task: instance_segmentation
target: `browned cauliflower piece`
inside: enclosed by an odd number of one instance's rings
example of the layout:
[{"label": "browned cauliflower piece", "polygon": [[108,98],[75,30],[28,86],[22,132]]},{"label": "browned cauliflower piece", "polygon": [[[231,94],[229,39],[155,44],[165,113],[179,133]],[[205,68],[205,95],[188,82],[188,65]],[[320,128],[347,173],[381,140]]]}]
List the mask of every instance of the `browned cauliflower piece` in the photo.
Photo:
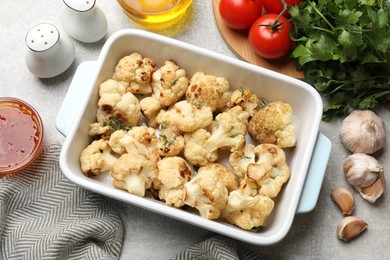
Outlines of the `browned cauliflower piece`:
[{"label": "browned cauliflower piece", "polygon": [[241,228],[245,230],[250,230],[257,227],[263,226],[266,219],[271,214],[274,207],[274,201],[267,196],[256,194],[254,194],[252,186],[243,181],[241,184],[239,189],[232,191],[229,195],[227,204],[224,208],[222,212],[222,217],[232,224],[236,225]]},{"label": "browned cauliflower piece", "polygon": [[151,59],[146,57],[142,57],[139,53],[133,53],[129,55],[122,58],[115,67],[115,71],[112,77],[114,80],[119,81],[127,85],[126,91],[130,92],[134,94],[148,94],[152,93],[152,89],[151,84],[152,74],[156,71],[156,66],[155,62]]},{"label": "browned cauliflower piece", "polygon": [[99,97],[101,97],[106,94],[118,94],[121,96],[123,96],[126,92],[126,85],[121,82],[112,79],[108,79],[100,84],[99,87]]},{"label": "browned cauliflower piece", "polygon": [[182,69],[172,60],[167,60],[164,64],[160,69],[153,73],[151,86],[152,84],[153,96],[145,98],[140,102],[141,110],[144,115],[148,121],[148,125],[152,127],[156,127],[157,125],[155,118],[160,110],[171,105],[181,99],[184,95],[187,89],[189,84],[189,80],[186,76],[186,71]]},{"label": "browned cauliflower piece", "polygon": [[234,90],[232,93],[230,100],[230,106],[232,107],[236,106],[240,106],[243,110],[249,113],[250,118],[253,117],[260,105],[260,99],[254,94],[253,94],[251,90],[247,89],[240,88],[239,90]]},{"label": "browned cauliflower piece", "polygon": [[251,144],[245,146],[244,151],[239,151],[233,152],[230,156],[229,161],[235,171],[235,173],[241,180],[247,176],[248,178],[247,182],[253,181],[258,187],[258,193],[272,198],[276,197],[279,193],[283,184],[289,180],[290,174],[290,170],[287,164],[284,151],[276,145],[272,144],[261,144],[255,147]]},{"label": "browned cauliflower piece", "polygon": [[114,80],[107,80],[100,85],[99,90],[99,95],[97,117],[97,121],[102,124],[109,120],[113,117],[120,121],[122,124],[133,126],[137,125],[141,115],[140,112],[140,107],[138,99],[130,92],[126,93],[123,86],[118,82]]},{"label": "browned cauliflower piece", "polygon": [[125,190],[132,194],[139,196],[144,196],[146,190],[152,187],[154,182],[157,175],[157,168],[155,162],[151,161],[143,154],[122,154],[116,162],[112,167],[110,174],[113,178],[113,183],[114,187]]},{"label": "browned cauliflower piece", "polygon": [[158,114],[162,108],[161,104],[158,99],[153,96],[149,96],[151,97],[146,97],[141,100],[140,103],[140,108],[142,113],[146,119],[149,127],[157,127],[158,123],[156,122],[156,118]]},{"label": "browned cauliflower piece", "polygon": [[191,79],[190,84],[186,92],[186,99],[190,100],[209,107],[214,111],[218,110],[222,110],[226,107],[231,95],[229,91],[230,85],[226,78],[222,77],[217,77],[213,75],[207,75],[203,72],[199,71],[193,75]]},{"label": "browned cauliflower piece", "polygon": [[184,201],[186,205],[196,208],[202,217],[208,219],[216,219],[220,217],[221,211],[225,206],[227,202],[229,192],[225,180],[228,180],[230,186],[230,177],[225,175],[229,174],[235,177],[232,173],[220,168],[220,167],[213,164],[209,164],[199,168],[197,175],[184,185],[185,193],[185,199]]},{"label": "browned cauliflower piece", "polygon": [[205,144],[205,148],[210,152],[215,151],[219,149],[227,149],[231,151],[241,150],[244,146],[245,142],[246,127],[246,123],[249,115],[238,106],[235,107],[217,115],[215,119],[210,126],[211,131],[211,135],[208,139]]},{"label": "browned cauliflower piece", "polygon": [[[248,117],[248,113],[243,111],[240,106],[235,107],[217,115],[215,119],[210,125],[211,133],[208,132],[204,129],[200,129],[194,132],[185,134],[185,141],[184,154],[187,160],[193,164],[202,166],[208,164],[206,163],[215,162],[218,158],[218,149],[229,149],[230,151],[241,150],[244,146],[245,142],[246,126],[245,122]],[[245,112],[245,116],[241,115]]]},{"label": "browned cauliflower piece", "polygon": [[186,71],[178,66],[173,60],[167,60],[162,67],[153,74],[152,83],[153,92],[153,96],[157,98],[161,104],[162,107],[166,107],[171,105],[181,99],[185,94],[189,84],[189,80],[186,76]]},{"label": "browned cauliflower piece", "polygon": [[89,127],[89,131],[88,133],[90,137],[98,137],[99,139],[103,139],[105,140],[109,138],[111,133],[110,128],[108,125],[104,125],[103,123],[94,122],[96,123],[91,123]]},{"label": "browned cauliflower piece", "polygon": [[216,150],[211,152],[206,149],[204,145],[211,135],[209,132],[204,129],[199,129],[191,133],[188,133],[184,135],[185,144],[184,149],[184,155],[187,160],[192,164],[198,166],[203,166],[209,163],[214,162],[218,159],[218,151]]},{"label": "browned cauliflower piece", "polygon": [[249,121],[248,128],[248,133],[260,143],[267,143],[276,144],[282,148],[293,147],[296,145],[295,128],[292,122],[292,116],[293,110],[291,106],[287,103],[283,101],[276,101],[269,103],[254,114],[253,118]]},{"label": "browned cauliflower piece", "polygon": [[160,133],[158,139],[157,145],[156,145],[158,152],[160,156],[165,157],[175,156],[179,154],[183,151],[185,145],[185,141],[183,136],[179,134],[175,133],[169,128],[167,128],[165,123],[163,121],[163,123],[160,127]]},{"label": "browned cauliflower piece", "polygon": [[190,181],[193,177],[193,173],[191,168],[184,159],[180,157],[175,156],[173,157],[167,157],[163,159],[157,163],[158,172],[156,189],[158,190],[158,194],[160,199],[165,201],[166,204],[178,208],[182,207],[184,204],[184,184]]},{"label": "browned cauliflower piece", "polygon": [[210,125],[213,119],[213,115],[210,107],[204,106],[199,106],[190,102],[184,100],[178,102],[173,105],[167,110],[161,110],[156,118],[156,122],[161,125],[164,121],[166,123],[168,128],[177,133],[184,132],[192,132],[198,129],[208,127],[206,126]]},{"label": "browned cauliflower piece", "polygon": [[142,154],[146,156],[146,158],[156,163],[160,160],[156,146],[157,142],[156,129],[144,126],[136,126],[128,131],[122,130],[118,130],[111,134],[109,141],[108,141],[111,148],[114,152],[121,155],[126,153],[131,154]]},{"label": "browned cauliflower piece", "polygon": [[111,153],[112,151],[109,145],[107,140],[100,139],[94,141],[84,149],[81,153],[80,158],[81,168],[84,175],[89,176],[95,176],[99,175],[104,172],[110,170],[113,165],[118,159]]},{"label": "browned cauliflower piece", "polygon": [[240,181],[244,179],[245,175],[246,175],[249,164],[255,163],[256,159],[255,150],[255,146],[251,144],[246,144],[243,150],[235,151],[229,155],[229,162],[232,167],[234,170],[234,174],[238,177]]}]

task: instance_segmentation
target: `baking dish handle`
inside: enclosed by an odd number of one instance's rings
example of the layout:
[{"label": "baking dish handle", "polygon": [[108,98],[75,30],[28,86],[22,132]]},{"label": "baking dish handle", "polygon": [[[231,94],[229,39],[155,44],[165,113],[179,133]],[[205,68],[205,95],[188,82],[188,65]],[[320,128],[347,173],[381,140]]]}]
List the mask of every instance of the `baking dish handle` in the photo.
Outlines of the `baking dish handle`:
[{"label": "baking dish handle", "polygon": [[322,184],[330,154],[332,146],[331,140],[321,133],[319,133],[317,137],[316,143],[313,152],[311,160],[304,185],[296,212],[297,213],[306,213],[314,209],[317,203],[318,198]]},{"label": "baking dish handle", "polygon": [[[317,202],[325,172],[331,149],[331,142],[327,137],[320,133],[319,132],[316,142],[307,175],[296,212],[299,213],[306,213],[314,209]],[[56,119],[56,127],[59,132],[65,136],[67,135],[82,99],[84,96],[85,89],[80,86],[88,85],[89,79],[88,75],[91,75],[95,67],[96,61],[88,61],[86,62],[82,62],[78,67],[72,81]]]},{"label": "baking dish handle", "polygon": [[56,128],[62,135],[67,136],[70,128],[73,122],[73,119],[76,114],[79,107],[82,99],[84,95],[85,88],[81,87],[88,85],[90,79],[89,75],[92,75],[92,73],[95,68],[96,61],[88,61],[80,63],[75,73],[66,95],[61,106],[57,115],[55,124]]}]

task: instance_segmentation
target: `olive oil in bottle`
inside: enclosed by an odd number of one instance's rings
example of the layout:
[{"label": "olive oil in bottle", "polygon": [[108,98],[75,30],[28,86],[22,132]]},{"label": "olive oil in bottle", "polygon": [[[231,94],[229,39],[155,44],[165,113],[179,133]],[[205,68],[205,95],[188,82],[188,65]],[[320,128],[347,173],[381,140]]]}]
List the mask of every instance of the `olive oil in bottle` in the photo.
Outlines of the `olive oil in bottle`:
[{"label": "olive oil in bottle", "polygon": [[178,17],[184,13],[191,4],[192,0],[118,0],[118,2],[121,6],[125,12],[127,16],[135,22],[143,24],[154,24],[167,22],[172,20]]}]

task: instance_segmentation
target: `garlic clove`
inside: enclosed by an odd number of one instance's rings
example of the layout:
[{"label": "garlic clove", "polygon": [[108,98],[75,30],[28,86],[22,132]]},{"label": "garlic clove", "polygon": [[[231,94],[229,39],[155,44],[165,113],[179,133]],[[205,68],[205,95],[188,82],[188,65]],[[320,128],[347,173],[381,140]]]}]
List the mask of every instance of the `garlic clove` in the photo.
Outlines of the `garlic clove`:
[{"label": "garlic clove", "polygon": [[345,241],[349,241],[354,238],[358,236],[367,228],[368,224],[363,220],[357,217],[353,216],[349,216],[344,218],[339,222],[337,229],[337,238],[338,238]]},{"label": "garlic clove", "polygon": [[357,189],[364,199],[365,199],[371,203],[375,203],[378,198],[383,194],[385,186],[385,182],[383,172],[382,172],[381,176],[371,185],[367,187],[358,187],[358,189]]},{"label": "garlic clove", "polygon": [[350,113],[343,121],[340,131],[340,137],[343,144],[347,149],[354,153],[358,153],[371,154],[382,148],[386,142],[386,136],[385,132],[384,121],[377,115],[373,111],[367,110],[355,110]]},{"label": "garlic clove", "polygon": [[353,212],[355,205],[355,201],[352,193],[348,190],[344,188],[333,188],[331,191],[331,195],[333,199],[344,215],[349,215]]},{"label": "garlic clove", "polygon": [[385,188],[385,184],[384,171],[382,166],[374,157],[364,154],[358,153],[349,156],[342,167],[348,182],[362,195],[362,197],[371,203],[374,203],[383,193]]}]

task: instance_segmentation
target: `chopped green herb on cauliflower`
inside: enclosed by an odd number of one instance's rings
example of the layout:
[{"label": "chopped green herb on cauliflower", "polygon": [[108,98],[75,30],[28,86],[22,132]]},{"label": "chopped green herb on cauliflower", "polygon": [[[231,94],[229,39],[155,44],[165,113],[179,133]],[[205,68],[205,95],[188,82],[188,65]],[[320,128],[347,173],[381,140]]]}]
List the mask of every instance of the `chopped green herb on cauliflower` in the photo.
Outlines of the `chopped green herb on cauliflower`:
[{"label": "chopped green herb on cauliflower", "polygon": [[222,217],[232,224],[236,225],[241,228],[245,230],[252,230],[250,229],[263,226],[266,219],[271,214],[274,207],[274,201],[267,196],[256,194],[253,193],[253,187],[244,181],[241,184],[239,189],[232,191],[229,195],[227,204],[224,208],[222,212]]},{"label": "chopped green herb on cauliflower", "polygon": [[122,58],[118,63],[115,68],[114,73],[112,77],[114,80],[119,81],[126,85],[126,91],[135,94],[152,94],[152,89],[151,85],[152,75],[156,69],[156,65],[154,61],[149,58],[143,57],[138,53],[133,53],[129,55]]},{"label": "chopped green herb on cauliflower", "polygon": [[107,140],[100,139],[94,141],[85,148],[81,153],[80,158],[81,168],[84,175],[89,176],[95,176],[99,175],[104,172],[110,170],[113,165],[117,160],[116,156],[112,154],[112,151],[109,145]]},{"label": "chopped green herb on cauliflower", "polygon": [[191,100],[209,107],[214,111],[218,110],[221,111],[226,108],[231,95],[229,91],[230,89],[230,85],[226,78],[222,77],[217,77],[213,75],[207,75],[203,72],[199,71],[193,75],[191,79],[190,84],[186,92],[186,99]]},{"label": "chopped green herb on cauliflower", "polygon": [[116,163],[112,167],[110,174],[113,178],[113,183],[114,187],[125,190],[132,194],[139,196],[145,196],[145,190],[152,188],[154,182],[157,174],[157,170],[156,163],[150,160],[143,154],[127,154],[127,153],[120,156]]},{"label": "chopped green herb on cauliflower", "polygon": [[166,204],[178,208],[182,207],[184,204],[184,185],[192,179],[193,173],[191,168],[183,158],[175,156],[164,158],[157,163],[158,172],[157,179],[157,185],[158,194],[160,199],[165,201]]},{"label": "chopped green herb on cauliflower", "polygon": [[295,128],[292,122],[292,116],[293,110],[291,106],[287,103],[283,101],[275,101],[269,103],[261,109],[257,111],[249,122],[248,127],[248,133],[260,143],[267,143],[276,144],[282,148],[293,147],[296,145]]},{"label": "chopped green herb on cauliflower", "polygon": [[184,185],[185,193],[185,204],[197,209],[202,217],[208,219],[215,219],[219,218],[222,210],[225,206],[227,202],[229,193],[225,180],[230,178],[223,175],[230,174],[234,177],[234,176],[231,172],[229,173],[212,164],[207,165],[199,168],[197,175]]},{"label": "chopped green herb on cauliflower", "polygon": [[167,110],[161,110],[156,118],[156,122],[160,125],[164,122],[166,122],[168,128],[177,133],[184,132],[192,132],[198,129],[208,127],[206,126],[210,125],[213,119],[213,115],[210,107],[204,106],[200,104],[194,104],[185,100],[183,100],[178,102],[173,105]]},{"label": "chopped green herb on cauliflower", "polygon": [[166,125],[163,121],[163,123],[160,127],[160,133],[158,138],[157,147],[160,156],[165,157],[175,156],[179,154],[183,151],[185,145],[185,141],[183,136],[172,131],[170,128],[166,127]]}]

